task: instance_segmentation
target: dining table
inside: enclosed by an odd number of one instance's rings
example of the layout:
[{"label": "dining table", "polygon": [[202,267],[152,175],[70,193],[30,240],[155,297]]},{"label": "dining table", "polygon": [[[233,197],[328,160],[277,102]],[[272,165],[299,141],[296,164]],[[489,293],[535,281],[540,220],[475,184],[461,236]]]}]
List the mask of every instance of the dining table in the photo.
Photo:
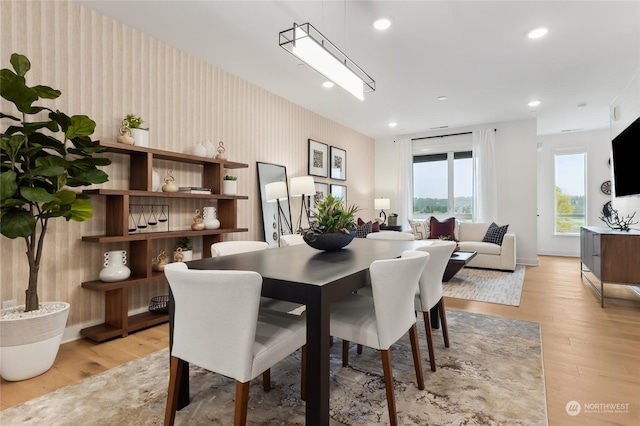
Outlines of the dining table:
[{"label": "dining table", "polygon": [[[400,257],[403,251],[415,249],[417,241],[378,240],[355,238],[350,244],[340,250],[330,251],[319,251],[305,244],[282,247],[186,262],[190,269],[223,270],[245,270],[258,272],[263,277],[262,296],[306,305],[307,337],[306,364],[306,411],[305,416],[307,425],[329,425],[330,367],[330,308],[332,303],[341,299],[369,283],[369,267],[373,261]],[[179,388],[179,410],[189,404],[189,384],[188,363],[185,363]],[[169,307],[170,335],[170,348],[173,340],[174,301],[170,292]]]}]

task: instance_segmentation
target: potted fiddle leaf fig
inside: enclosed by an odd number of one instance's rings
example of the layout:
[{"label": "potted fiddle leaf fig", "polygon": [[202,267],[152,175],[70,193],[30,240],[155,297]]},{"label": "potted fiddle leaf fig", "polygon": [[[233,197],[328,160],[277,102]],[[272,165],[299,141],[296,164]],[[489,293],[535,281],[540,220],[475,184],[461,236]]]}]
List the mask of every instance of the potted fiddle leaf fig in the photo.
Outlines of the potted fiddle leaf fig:
[{"label": "potted fiddle leaf fig", "polygon": [[86,196],[71,189],[106,182],[109,176],[97,167],[111,164],[110,159],[93,157],[105,149],[95,146],[89,136],[94,132],[95,122],[85,115],[68,116],[64,112],[33,104],[41,99],[56,99],[61,95],[61,91],[42,85],[27,86],[25,76],[32,66],[26,56],[13,53],[10,60],[13,69],[0,69],[0,96],[14,105],[13,110],[0,113],[3,125],[0,144],[0,233],[10,239],[23,239],[26,244],[26,260],[28,264],[28,274],[25,305],[3,310],[0,317],[0,332],[2,339],[0,346],[0,375],[7,380],[23,380],[47,371],[55,359],[68,316],[69,304],[65,302],[40,303],[38,297],[39,272],[49,223],[52,219],[63,218],[67,221],[84,221],[92,218],[92,207]]},{"label": "potted fiddle leaf fig", "polygon": [[355,236],[356,230],[356,224],[355,213],[360,210],[357,206],[353,205],[347,207],[343,200],[334,198],[330,193],[325,199],[318,203],[317,207],[317,211],[312,213],[312,220],[309,227],[302,232],[304,241],[312,247],[321,250],[337,250],[349,244]]}]

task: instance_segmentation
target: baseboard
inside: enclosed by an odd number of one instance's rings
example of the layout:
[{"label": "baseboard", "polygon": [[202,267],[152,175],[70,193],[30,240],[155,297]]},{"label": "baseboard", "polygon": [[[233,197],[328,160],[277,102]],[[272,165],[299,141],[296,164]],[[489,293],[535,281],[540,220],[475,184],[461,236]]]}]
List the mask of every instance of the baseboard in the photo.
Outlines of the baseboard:
[{"label": "baseboard", "polygon": [[515,262],[519,265],[530,266],[539,266],[539,261],[537,257],[535,258],[517,258]]},{"label": "baseboard", "polygon": [[541,255],[551,256],[566,257],[580,257],[579,253],[563,251],[545,250],[543,251],[539,251],[538,254]]},{"label": "baseboard", "polygon": [[[104,322],[103,320],[97,320],[73,325],[65,328],[61,342],[62,344],[77,340],[84,337],[79,333],[82,329],[86,328],[100,324]],[[129,311],[129,316],[130,316],[146,312],[148,311],[148,307],[142,307],[135,310]]]}]

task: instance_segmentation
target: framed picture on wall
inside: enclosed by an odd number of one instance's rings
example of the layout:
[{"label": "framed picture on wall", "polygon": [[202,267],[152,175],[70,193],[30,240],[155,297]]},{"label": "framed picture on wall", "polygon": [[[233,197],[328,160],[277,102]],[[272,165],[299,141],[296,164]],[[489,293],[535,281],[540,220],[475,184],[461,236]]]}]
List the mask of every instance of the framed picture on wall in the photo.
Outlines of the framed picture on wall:
[{"label": "framed picture on wall", "polygon": [[331,146],[330,149],[330,161],[329,165],[331,170],[330,175],[331,179],[340,180],[346,180],[346,151],[337,147]]},{"label": "framed picture on wall", "polygon": [[346,202],[347,198],[347,185],[332,184],[331,183],[330,188],[331,193],[335,199],[340,199]]},{"label": "framed picture on wall", "polygon": [[327,183],[315,182],[315,196],[310,197],[309,204],[309,212],[311,218],[313,213],[317,213],[317,207],[318,203],[322,201],[328,195],[329,187]]},{"label": "framed picture on wall", "polygon": [[308,139],[308,174],[312,176],[324,177],[328,177],[328,145],[311,139]]}]

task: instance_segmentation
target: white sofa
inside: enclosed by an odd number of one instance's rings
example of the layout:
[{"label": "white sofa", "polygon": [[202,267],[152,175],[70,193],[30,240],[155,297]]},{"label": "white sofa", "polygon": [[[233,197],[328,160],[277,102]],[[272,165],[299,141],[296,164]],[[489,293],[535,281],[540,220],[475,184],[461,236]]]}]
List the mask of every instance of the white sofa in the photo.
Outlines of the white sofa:
[{"label": "white sofa", "polygon": [[469,262],[467,266],[502,270],[514,271],[516,264],[516,236],[512,233],[505,233],[502,244],[503,245],[499,245],[482,241],[490,224],[486,223],[459,223],[458,242],[461,250],[476,251],[477,255]]}]

